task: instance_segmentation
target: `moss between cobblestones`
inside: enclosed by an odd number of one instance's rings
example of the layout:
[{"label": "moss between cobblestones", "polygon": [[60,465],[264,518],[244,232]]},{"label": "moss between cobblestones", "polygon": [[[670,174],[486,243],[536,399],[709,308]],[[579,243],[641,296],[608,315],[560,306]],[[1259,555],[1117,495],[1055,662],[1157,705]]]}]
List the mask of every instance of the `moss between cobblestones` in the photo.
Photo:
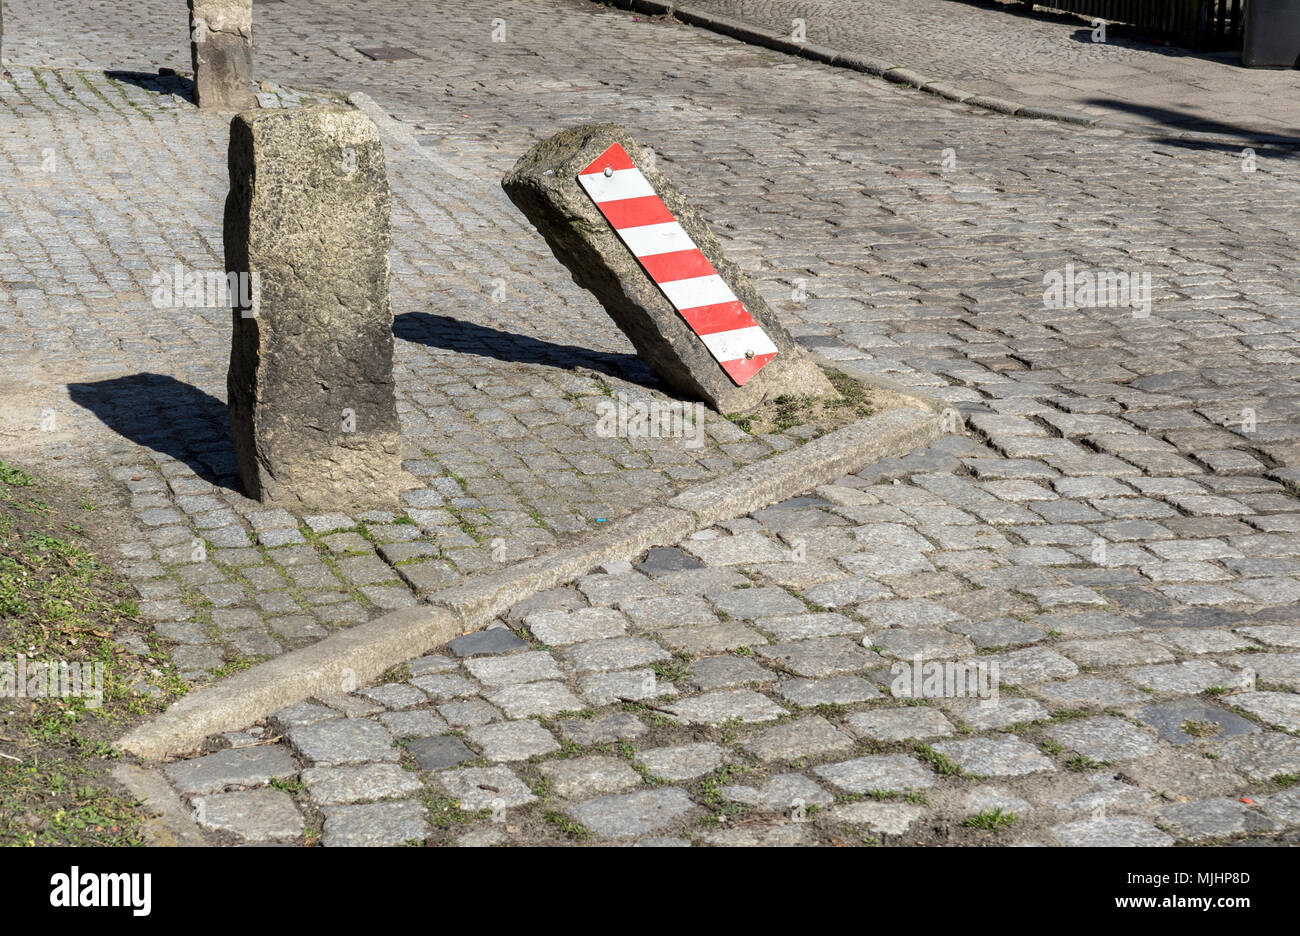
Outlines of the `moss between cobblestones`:
[{"label": "moss between cobblestones", "polygon": [[791,434],[799,442],[805,442],[872,414],[877,408],[877,394],[853,378],[834,370],[822,368],[839,397],[819,397],[782,395],[764,404],[750,414],[728,414],[727,419],[752,437],[775,433]]}]

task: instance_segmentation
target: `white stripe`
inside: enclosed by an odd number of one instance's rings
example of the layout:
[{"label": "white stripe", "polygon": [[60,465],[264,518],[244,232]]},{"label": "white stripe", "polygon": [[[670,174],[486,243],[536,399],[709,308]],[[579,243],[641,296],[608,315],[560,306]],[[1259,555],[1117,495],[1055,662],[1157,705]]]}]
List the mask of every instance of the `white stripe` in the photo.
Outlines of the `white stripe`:
[{"label": "white stripe", "polygon": [[669,222],[618,229],[617,233],[637,258],[663,253],[695,249],[694,243],[678,222]]},{"label": "white stripe", "polygon": [[777,348],[759,326],[754,326],[700,336],[711,354],[720,362],[744,359],[747,352],[752,352],[755,356],[777,352]]},{"label": "white stripe", "polygon": [[596,203],[601,202],[654,195],[654,190],[639,169],[635,168],[613,171],[608,177],[602,172],[579,175],[578,180]]},{"label": "white stripe", "polygon": [[658,284],[668,298],[678,310],[682,310],[735,301],[736,297],[724,281],[716,274],[666,282]]}]

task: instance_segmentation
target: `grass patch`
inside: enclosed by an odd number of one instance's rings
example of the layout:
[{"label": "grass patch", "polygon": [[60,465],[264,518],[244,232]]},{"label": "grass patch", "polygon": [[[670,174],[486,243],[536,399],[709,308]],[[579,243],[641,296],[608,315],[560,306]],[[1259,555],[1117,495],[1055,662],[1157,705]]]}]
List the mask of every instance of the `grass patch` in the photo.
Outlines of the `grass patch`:
[{"label": "grass patch", "polygon": [[584,840],[590,838],[591,833],[584,826],[567,816],[557,811],[549,810],[544,813],[544,820],[561,832],[575,839]]},{"label": "grass patch", "polygon": [[[19,468],[0,462],[0,685],[8,681],[7,694],[0,701],[0,845],[141,845],[143,814],[106,774],[120,754],[109,743],[130,725],[159,711],[186,691],[150,628],[138,621],[139,610],[133,589],[102,562],[77,523],[90,499],[85,492],[75,494]],[[117,638],[138,635],[151,650],[138,657],[117,644]],[[23,697],[16,696],[20,668],[27,669]]]},{"label": "grass patch", "polygon": [[1017,816],[1011,812],[1006,812],[1000,807],[980,812],[967,818],[964,823],[966,827],[997,832],[1012,825],[1017,820]]},{"label": "grass patch", "polygon": [[915,744],[913,749],[920,758],[930,764],[933,770],[943,776],[966,777],[974,776],[963,769],[954,761],[925,744]]}]

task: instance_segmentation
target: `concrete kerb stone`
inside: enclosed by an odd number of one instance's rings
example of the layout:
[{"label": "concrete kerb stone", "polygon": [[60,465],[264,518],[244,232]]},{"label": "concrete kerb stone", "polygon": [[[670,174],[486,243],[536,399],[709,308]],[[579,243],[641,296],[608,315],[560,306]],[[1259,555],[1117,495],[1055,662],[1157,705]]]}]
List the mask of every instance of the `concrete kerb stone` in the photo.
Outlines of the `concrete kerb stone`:
[{"label": "concrete kerb stone", "polygon": [[338,692],[342,686],[362,686],[397,664],[461,635],[463,629],[460,619],[447,609],[425,605],[405,608],[339,632],[312,645],[287,653],[186,695],[158,717],[130,731],[116,742],[118,747],[147,759],[157,759],[194,750],[203,739],[218,732],[240,729],[274,711],[320,693]]},{"label": "concrete kerb stone", "polygon": [[[205,737],[224,731],[237,730],[281,708],[346,685],[362,686],[394,666],[486,625],[522,599],[571,580],[605,563],[630,558],[649,548],[675,544],[698,529],[748,513],[836,479],[880,459],[902,455],[941,436],[938,403],[918,395],[898,393],[893,401],[899,405],[722,478],[690,488],[664,506],[649,507],[630,515],[585,542],[487,574],[430,595],[426,604],[398,610],[258,665],[187,695],[158,717],[130,731],[116,742],[119,748],[147,759],[159,759],[195,750]],[[895,392],[883,381],[868,381],[891,394]]]},{"label": "concrete kerb stone", "polygon": [[936,79],[926,76],[905,67],[894,67],[883,73],[883,77],[895,83],[902,84],[918,89],[924,90],[927,86],[932,84]]},{"label": "concrete kerb stone", "polygon": [[111,768],[110,775],[140,803],[147,817],[143,824],[143,830],[149,845],[157,847],[205,847],[207,843],[189,810],[185,808],[167,780],[160,773],[127,763],[120,763]]},{"label": "concrete kerb stone", "polygon": [[696,486],[670,499],[668,506],[691,511],[698,527],[705,527],[751,512],[759,507],[778,502],[835,479],[896,452],[909,451],[933,441],[941,435],[940,420],[931,413],[909,408],[901,408],[874,415],[801,446],[740,470],[727,477]]},{"label": "concrete kerb stone", "polygon": [[1271,134],[1245,134],[1229,137],[1219,134],[1194,131],[1168,131],[1133,122],[1097,117],[1080,111],[1024,104],[959,88],[937,78],[926,78],[905,66],[858,53],[835,50],[824,46],[799,42],[742,22],[678,4],[646,0],[596,0],[604,4],[647,15],[669,15],[686,24],[706,29],[752,44],[884,78],[950,100],[1010,116],[1048,120],[1099,129],[1116,130],[1160,140],[1174,139],[1200,143],[1238,145],[1243,142],[1263,144],[1294,145],[1294,138]]},{"label": "concrete kerb stone", "polygon": [[475,577],[431,595],[429,601],[456,614],[468,630],[479,629],[527,596],[564,584],[602,564],[634,556],[652,547],[674,544],[697,530],[695,515],[689,511],[662,506],[652,506],[638,511],[597,533],[585,542],[496,571]]}]

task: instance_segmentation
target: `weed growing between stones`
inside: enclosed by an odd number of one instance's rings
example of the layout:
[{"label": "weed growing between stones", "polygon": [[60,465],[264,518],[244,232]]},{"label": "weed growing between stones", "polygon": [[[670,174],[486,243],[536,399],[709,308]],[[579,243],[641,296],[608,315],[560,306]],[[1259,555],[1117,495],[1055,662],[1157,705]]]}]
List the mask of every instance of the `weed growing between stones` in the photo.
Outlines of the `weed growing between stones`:
[{"label": "weed growing between stones", "polygon": [[825,434],[859,419],[872,415],[879,407],[870,389],[851,377],[833,370],[824,371],[838,395],[833,397],[818,397],[784,394],[771,400],[752,413],[727,415],[728,419],[740,429],[752,435],[763,435],[788,432],[805,441]]}]

